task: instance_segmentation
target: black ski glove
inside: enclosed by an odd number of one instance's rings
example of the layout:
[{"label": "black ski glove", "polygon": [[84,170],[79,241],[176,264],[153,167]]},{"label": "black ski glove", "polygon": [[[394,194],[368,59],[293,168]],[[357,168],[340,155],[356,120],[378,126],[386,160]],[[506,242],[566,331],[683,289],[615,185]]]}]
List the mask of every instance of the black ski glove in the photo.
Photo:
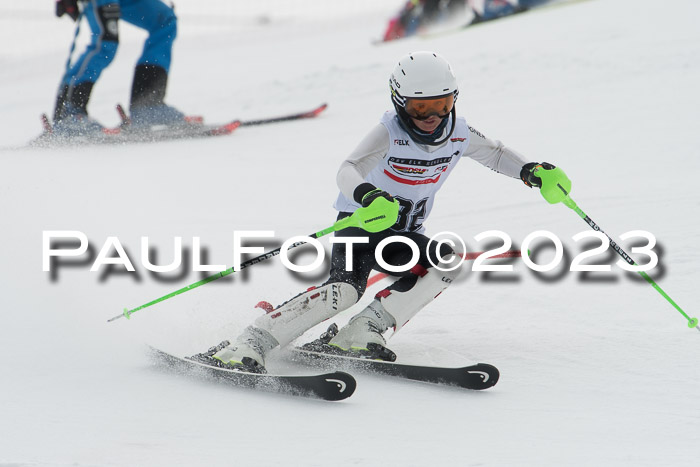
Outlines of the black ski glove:
[{"label": "black ski glove", "polygon": [[355,188],[353,195],[355,201],[365,207],[369,206],[376,198],[383,197],[393,203],[394,198],[388,193],[376,187],[370,183],[365,182]]},{"label": "black ski glove", "polygon": [[77,4],[77,0],[56,0],[56,16],[60,17],[64,14],[66,14],[76,22],[79,17],[79,9]]},{"label": "black ski glove", "polygon": [[388,193],[378,188],[371,191],[365,195],[362,199],[362,206],[365,207],[369,206],[373,201],[380,197],[384,198],[393,203],[394,198]]},{"label": "black ski glove", "polygon": [[535,169],[540,167],[546,170],[551,170],[557,167],[553,166],[555,165],[545,162],[539,163],[535,162],[531,162],[524,165],[521,170],[520,175],[521,180],[529,187],[536,187],[540,188],[542,184],[540,177],[539,177],[534,174]]}]

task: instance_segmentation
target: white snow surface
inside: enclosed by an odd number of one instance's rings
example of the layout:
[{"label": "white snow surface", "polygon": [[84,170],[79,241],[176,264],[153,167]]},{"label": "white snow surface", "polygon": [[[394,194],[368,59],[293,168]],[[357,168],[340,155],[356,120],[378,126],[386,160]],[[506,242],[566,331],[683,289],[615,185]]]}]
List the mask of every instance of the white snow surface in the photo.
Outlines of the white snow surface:
[{"label": "white snow surface", "polygon": [[[479,274],[470,270],[388,342],[402,360],[451,365],[489,361],[501,370],[501,380],[492,390],[474,392],[357,374],[358,390],[349,400],[335,403],[255,392],[168,373],[149,358],[148,345],[180,354],[193,354],[235,335],[261,312],[253,307],[261,299],[277,304],[325,278],[326,271],[295,278],[274,259],[108,324],[107,319],[200,279],[191,267],[169,282],[155,279],[141,264],[140,237],[148,236],[162,265],[172,260],[175,236],[191,251],[193,237],[200,237],[208,264],[232,264],[233,231],[274,229],[276,241],[314,232],[334,223],[335,173],[341,161],[390,106],[387,80],[397,58],[412,50],[433,50],[450,59],[461,86],[457,110],[477,129],[535,160],[559,164],[573,181],[572,197],[604,230],[616,238],[627,231],[647,230],[656,236],[662,265],[651,274],[690,316],[698,316],[699,283],[698,210],[700,75],[700,4],[694,1],[590,0],[528,13],[450,34],[372,45],[403,1],[274,0],[178,1],[179,26],[167,102],[213,122],[273,116],[328,102],[330,108],[317,119],[243,129],[228,137],[148,144],[41,149],[24,146],[40,132],[39,115],[51,109],[74,29],[72,21],[54,19],[51,2],[28,0],[0,4],[0,218],[2,238],[0,253],[0,466],[328,466],[378,465],[389,466],[697,466],[700,431],[700,334],[648,284],[614,268],[612,273],[566,273],[572,258],[583,249],[571,236],[591,229],[564,205],[548,205],[537,192],[468,160],[462,161],[440,194],[427,225],[429,234],[447,230],[460,234],[472,252],[488,247],[473,236],[488,230],[504,230],[517,247],[530,232],[547,229],[561,238],[569,255],[545,281],[517,259],[514,273]],[[75,230],[86,233],[95,256],[110,236],[118,237],[138,272],[90,272],[91,261],[58,268],[56,280],[42,270],[42,231]],[[113,104],[128,101],[132,71],[146,34],[125,24],[118,56],[94,88],[90,114],[109,126],[119,123]],[[292,366],[279,354],[270,358],[270,369],[311,374],[313,369]],[[307,333],[310,339],[322,331],[327,322]]]}]

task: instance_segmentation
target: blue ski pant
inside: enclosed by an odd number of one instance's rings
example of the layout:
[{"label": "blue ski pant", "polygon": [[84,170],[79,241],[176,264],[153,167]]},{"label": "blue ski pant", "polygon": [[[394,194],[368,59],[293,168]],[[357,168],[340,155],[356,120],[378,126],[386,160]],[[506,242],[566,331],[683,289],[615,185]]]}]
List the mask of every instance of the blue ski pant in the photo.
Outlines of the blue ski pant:
[{"label": "blue ski pant", "polygon": [[91,29],[91,39],[86,49],[65,73],[61,83],[72,87],[84,82],[96,82],[104,69],[112,62],[118,47],[118,20],[120,19],[148,31],[149,35],[144,45],[143,52],[136,65],[158,65],[168,72],[170,67],[172,46],[177,34],[177,19],[172,8],[166,5],[160,0],[89,0],[84,3],[84,15]]}]

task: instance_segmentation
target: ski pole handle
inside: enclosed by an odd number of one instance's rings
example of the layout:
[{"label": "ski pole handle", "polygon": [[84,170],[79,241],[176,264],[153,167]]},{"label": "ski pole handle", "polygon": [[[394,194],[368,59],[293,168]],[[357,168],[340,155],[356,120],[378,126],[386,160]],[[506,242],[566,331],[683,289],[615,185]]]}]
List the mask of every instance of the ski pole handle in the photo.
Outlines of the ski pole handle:
[{"label": "ski pole handle", "polygon": [[357,227],[371,233],[379,232],[388,229],[396,223],[400,206],[397,200],[389,201],[385,198],[380,197],[373,201],[369,206],[357,209],[352,215],[338,220],[334,225],[316,233],[317,238],[327,234],[341,230],[350,227]]}]

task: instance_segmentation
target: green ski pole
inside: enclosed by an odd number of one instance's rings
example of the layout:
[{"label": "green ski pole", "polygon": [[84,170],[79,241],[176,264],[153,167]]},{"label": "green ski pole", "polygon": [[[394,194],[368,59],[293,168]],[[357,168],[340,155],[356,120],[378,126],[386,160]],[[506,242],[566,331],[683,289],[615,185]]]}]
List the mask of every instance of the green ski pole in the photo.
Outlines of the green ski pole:
[{"label": "green ski pole", "polygon": [[[378,232],[386,229],[394,225],[398,216],[399,206],[398,201],[391,202],[384,198],[378,198],[369,206],[358,209],[351,215],[336,222],[331,226],[308,236],[315,239],[349,227],[359,227],[368,232]],[[109,319],[108,323],[123,317],[129,318],[133,313],[161,302],[236,272],[233,267],[215,274],[137,307],[132,309],[125,308],[122,313]],[[258,263],[279,255],[281,251],[281,247],[241,263],[239,270],[246,268]],[[307,243],[300,241],[289,245],[290,249]]]},{"label": "green ski pole", "polygon": [[[555,204],[561,202],[571,209],[589,225],[593,230],[601,232],[607,237],[612,248],[631,266],[638,266],[636,262],[606,233],[584,212],[583,212],[569,195],[571,188],[571,182],[562,169],[558,168],[547,170],[541,167],[534,168],[534,173],[542,179],[541,195],[551,204]],[[657,284],[645,271],[636,271],[653,287],[687,320],[689,328],[695,328],[700,332],[700,326],[698,326],[698,318],[692,318]]]}]

